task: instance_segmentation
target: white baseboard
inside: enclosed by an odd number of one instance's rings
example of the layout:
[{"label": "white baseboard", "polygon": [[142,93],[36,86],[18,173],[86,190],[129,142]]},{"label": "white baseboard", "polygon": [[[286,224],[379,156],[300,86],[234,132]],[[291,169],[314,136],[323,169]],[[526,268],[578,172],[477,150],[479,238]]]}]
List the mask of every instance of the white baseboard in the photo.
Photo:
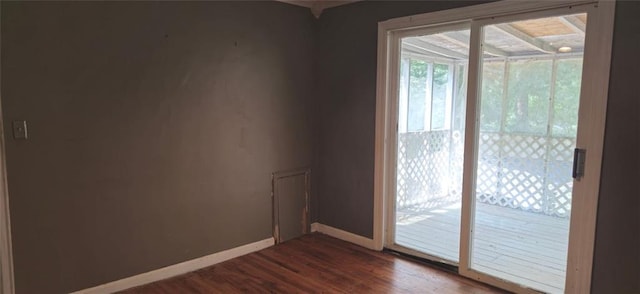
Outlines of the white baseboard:
[{"label": "white baseboard", "polygon": [[339,239],[373,250],[377,250],[375,244],[374,240],[342,230],[316,222],[311,224],[311,232],[317,232],[325,234],[335,238]]},{"label": "white baseboard", "polygon": [[71,293],[72,294],[95,294],[112,293],[135,287],[176,276],[197,270],[217,264],[233,258],[264,249],[274,245],[274,238],[270,238],[237,247],[205,256],[180,263],[144,273],[105,284]]}]

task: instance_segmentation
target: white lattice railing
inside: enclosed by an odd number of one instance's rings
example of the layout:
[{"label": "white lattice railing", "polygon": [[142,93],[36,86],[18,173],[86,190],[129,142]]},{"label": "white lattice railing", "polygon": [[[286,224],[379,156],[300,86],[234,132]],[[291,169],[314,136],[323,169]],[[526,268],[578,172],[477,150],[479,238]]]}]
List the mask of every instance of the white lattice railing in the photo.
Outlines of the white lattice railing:
[{"label": "white lattice railing", "polygon": [[398,147],[397,186],[397,208],[404,208],[416,205],[423,205],[436,206],[443,203],[459,200],[461,193],[460,189],[462,177],[462,157],[463,151],[462,136],[460,132],[447,131],[415,132],[399,134]]},{"label": "white lattice railing", "polygon": [[[571,138],[481,132],[479,138],[476,195],[478,201],[485,203],[562,217],[568,217],[570,212],[572,187],[571,168],[575,139]],[[459,200],[461,195],[463,134],[458,131],[437,131],[399,134],[397,182],[397,207],[402,208],[417,205],[433,206]]]}]

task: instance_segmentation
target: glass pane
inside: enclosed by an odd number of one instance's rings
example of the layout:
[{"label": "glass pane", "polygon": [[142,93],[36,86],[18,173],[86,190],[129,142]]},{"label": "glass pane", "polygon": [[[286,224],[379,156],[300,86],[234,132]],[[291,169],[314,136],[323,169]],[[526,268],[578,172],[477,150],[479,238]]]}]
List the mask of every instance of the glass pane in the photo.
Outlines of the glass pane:
[{"label": "glass pane", "polygon": [[456,130],[463,130],[465,126],[465,114],[467,87],[467,64],[465,63],[463,64],[456,64],[454,86],[453,111],[453,116],[451,124],[451,127]]},{"label": "glass pane", "polygon": [[399,91],[399,101],[398,106],[400,110],[398,113],[398,131],[403,133],[407,131],[408,125],[408,116],[407,109],[409,85],[408,78],[409,80],[409,70],[410,58],[401,58],[400,68]]},{"label": "glass pane", "polygon": [[408,73],[409,103],[404,104],[401,85],[399,92],[398,114],[409,113],[409,128],[404,132],[400,120],[397,145],[396,204],[395,237],[395,244],[421,253],[433,259],[450,263],[457,263],[459,256],[460,217],[464,135],[464,112],[466,101],[466,77],[469,30],[444,32],[436,34],[406,38],[402,40],[402,59],[410,60],[412,73]]},{"label": "glass pane", "polygon": [[434,64],[433,81],[432,105],[431,128],[433,130],[444,129],[447,115],[446,112],[447,100],[450,99],[448,91],[449,81],[451,79],[449,69],[449,65],[445,64]]},{"label": "glass pane", "polygon": [[480,124],[477,145],[477,160],[475,169],[475,205],[473,219],[470,267],[474,270],[544,292],[559,293],[564,292],[572,187],[571,166],[577,126],[584,34],[566,23],[585,20],[586,14],[543,18],[484,26],[483,31],[483,56],[480,101]]},{"label": "glass pane", "polygon": [[578,109],[580,93],[580,85],[582,70],[582,58],[572,58],[557,61],[554,103],[553,116],[552,135],[560,137],[575,137],[577,132],[578,113]]},{"label": "glass pane", "polygon": [[504,91],[504,76],[505,60],[499,60],[497,61],[486,61],[483,68],[483,80],[481,93],[482,97],[480,123],[480,131],[499,131],[501,128]]},{"label": "glass pane", "polygon": [[507,132],[518,133],[524,133],[545,134],[547,129],[552,64],[551,60],[522,59],[517,61],[511,61],[509,65],[507,104],[505,127]]},{"label": "glass pane", "polygon": [[426,61],[411,59],[410,63],[409,78],[409,92],[408,123],[408,131],[421,131],[425,129],[424,123],[425,121],[425,114],[427,94],[427,80],[429,68],[429,65]]}]

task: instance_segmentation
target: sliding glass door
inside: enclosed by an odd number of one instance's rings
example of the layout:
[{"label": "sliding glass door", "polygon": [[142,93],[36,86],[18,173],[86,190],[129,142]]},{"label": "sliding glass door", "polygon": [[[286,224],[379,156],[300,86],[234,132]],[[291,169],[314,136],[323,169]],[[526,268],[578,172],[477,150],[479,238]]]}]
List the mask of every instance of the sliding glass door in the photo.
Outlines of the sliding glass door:
[{"label": "sliding glass door", "polygon": [[[584,5],[482,18],[429,27],[400,30],[390,36],[390,120],[390,138],[394,145],[386,156],[391,169],[386,207],[385,247],[458,267],[461,274],[515,291],[530,289],[551,293],[564,293],[568,268],[571,264],[569,246],[570,232],[577,232],[579,224],[570,221],[575,210],[573,188],[589,186],[580,181],[584,166],[585,151],[576,147],[595,140],[585,128],[602,126],[604,120],[579,114],[583,107],[592,108],[600,102],[585,99],[583,75],[589,5]],[[583,210],[595,211],[594,202],[580,204]]]},{"label": "sliding glass door", "polygon": [[416,32],[417,35],[402,38],[401,43],[398,97],[398,118],[396,196],[394,215],[395,243],[403,249],[408,249],[419,255],[447,263],[457,263],[459,254],[460,230],[460,218],[464,140],[464,127],[466,96],[466,82],[469,46],[469,28],[442,27],[434,32]]},{"label": "sliding glass door", "polygon": [[[475,205],[472,211],[473,217],[471,240],[470,269],[549,293],[562,293],[565,283],[573,182],[572,169],[578,122],[584,41],[587,14],[582,13],[538,18],[523,16],[521,20],[493,23],[481,27],[482,56],[480,69],[481,74],[477,104],[480,110],[477,139],[475,143],[474,182]],[[502,49],[503,56],[492,55]]]}]

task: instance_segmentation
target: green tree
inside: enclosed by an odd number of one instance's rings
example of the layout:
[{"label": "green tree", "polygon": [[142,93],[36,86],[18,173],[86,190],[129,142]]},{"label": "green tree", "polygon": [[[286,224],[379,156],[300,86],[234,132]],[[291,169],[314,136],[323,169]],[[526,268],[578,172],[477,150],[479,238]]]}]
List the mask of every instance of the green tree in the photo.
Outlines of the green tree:
[{"label": "green tree", "polygon": [[575,137],[577,132],[578,114],[582,69],[582,58],[574,58],[570,59],[565,59],[557,61],[557,65],[553,117],[553,122],[551,131],[553,136],[571,137]]},{"label": "green tree", "polygon": [[425,101],[427,86],[428,71],[430,67],[428,63],[424,61],[411,59],[409,67],[409,86],[408,109],[408,131],[417,131],[424,130],[425,108]]},{"label": "green tree", "polygon": [[505,128],[507,132],[545,134],[547,129],[548,120],[552,64],[551,60],[524,59],[526,60],[511,61],[508,80],[507,103],[506,107]]}]

